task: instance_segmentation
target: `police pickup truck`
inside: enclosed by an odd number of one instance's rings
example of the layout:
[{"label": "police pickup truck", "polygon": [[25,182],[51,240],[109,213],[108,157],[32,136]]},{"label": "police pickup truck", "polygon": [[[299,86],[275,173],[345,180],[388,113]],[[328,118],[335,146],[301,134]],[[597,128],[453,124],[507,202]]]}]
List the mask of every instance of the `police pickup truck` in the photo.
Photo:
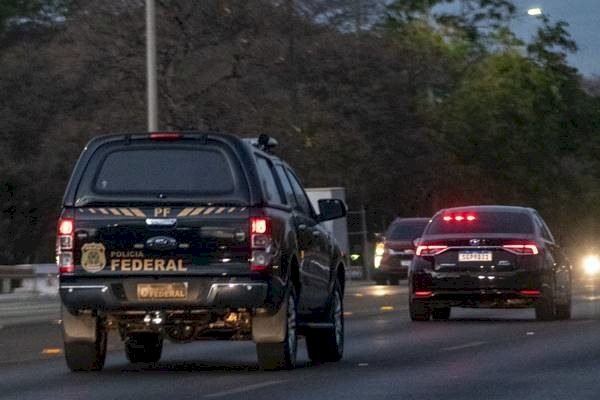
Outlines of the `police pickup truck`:
[{"label": "police pickup truck", "polygon": [[117,330],[125,345],[126,356],[132,362],[152,363],[160,360],[164,339],[179,343],[210,339],[255,341],[259,366],[264,369],[290,369],[295,365],[298,335],[305,336],[309,358],[315,362],[338,361],[342,358],[344,339],[343,301],[345,260],[335,241],[319,222],[346,216],[345,204],[337,199],[320,199],[318,213],[314,211],[297,176],[289,166],[270,151],[275,141],[264,134],[254,141],[225,134],[186,132],[103,135],[90,141],[78,160],[65,193],[57,231],[57,248],[65,357],[68,366],[72,371],[101,370],[105,362],[107,331]]}]

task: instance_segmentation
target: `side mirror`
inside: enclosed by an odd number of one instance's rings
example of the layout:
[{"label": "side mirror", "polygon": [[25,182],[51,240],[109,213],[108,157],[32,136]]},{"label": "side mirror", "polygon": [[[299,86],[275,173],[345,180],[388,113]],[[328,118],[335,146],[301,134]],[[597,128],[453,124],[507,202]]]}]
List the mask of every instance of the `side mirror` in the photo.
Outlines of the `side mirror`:
[{"label": "side mirror", "polygon": [[348,213],[345,204],[341,200],[337,199],[319,199],[318,201],[319,211],[320,213],[318,217],[319,222],[331,220],[344,217]]}]

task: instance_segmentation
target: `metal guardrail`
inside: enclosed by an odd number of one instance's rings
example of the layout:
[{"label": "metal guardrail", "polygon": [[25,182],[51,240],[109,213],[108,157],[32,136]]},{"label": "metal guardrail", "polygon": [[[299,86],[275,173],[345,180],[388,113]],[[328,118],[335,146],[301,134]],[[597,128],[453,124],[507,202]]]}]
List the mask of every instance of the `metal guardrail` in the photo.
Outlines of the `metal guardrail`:
[{"label": "metal guardrail", "polygon": [[6,294],[14,293],[16,291],[28,291],[36,294],[43,293],[52,293],[57,285],[57,268],[55,264],[24,264],[22,265],[0,265],[0,296]]},{"label": "metal guardrail", "polygon": [[35,270],[33,265],[0,265],[0,279],[18,279],[35,277],[36,275]]}]

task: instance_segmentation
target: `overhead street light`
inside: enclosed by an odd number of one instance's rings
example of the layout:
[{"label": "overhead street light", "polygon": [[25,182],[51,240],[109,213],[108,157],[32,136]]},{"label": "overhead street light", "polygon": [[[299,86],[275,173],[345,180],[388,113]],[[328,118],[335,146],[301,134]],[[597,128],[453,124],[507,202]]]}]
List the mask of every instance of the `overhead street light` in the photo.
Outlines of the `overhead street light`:
[{"label": "overhead street light", "polygon": [[539,16],[543,13],[541,8],[537,7],[532,7],[534,8],[530,8],[527,10],[527,14],[531,16]]}]

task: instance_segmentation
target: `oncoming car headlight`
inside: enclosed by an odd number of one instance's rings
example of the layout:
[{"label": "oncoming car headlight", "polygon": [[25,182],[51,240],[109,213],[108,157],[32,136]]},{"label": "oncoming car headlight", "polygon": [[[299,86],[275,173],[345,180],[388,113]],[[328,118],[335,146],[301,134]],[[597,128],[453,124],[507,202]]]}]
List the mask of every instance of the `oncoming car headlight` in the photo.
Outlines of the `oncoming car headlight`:
[{"label": "oncoming car headlight", "polygon": [[600,257],[597,255],[589,255],[585,257],[584,256],[582,265],[585,273],[590,276],[597,275],[600,271]]},{"label": "oncoming car headlight", "polygon": [[380,243],[376,243],[375,250],[374,262],[374,266],[377,270],[380,267],[381,263],[382,256],[384,255],[385,251],[385,244],[382,242],[378,242]]}]

